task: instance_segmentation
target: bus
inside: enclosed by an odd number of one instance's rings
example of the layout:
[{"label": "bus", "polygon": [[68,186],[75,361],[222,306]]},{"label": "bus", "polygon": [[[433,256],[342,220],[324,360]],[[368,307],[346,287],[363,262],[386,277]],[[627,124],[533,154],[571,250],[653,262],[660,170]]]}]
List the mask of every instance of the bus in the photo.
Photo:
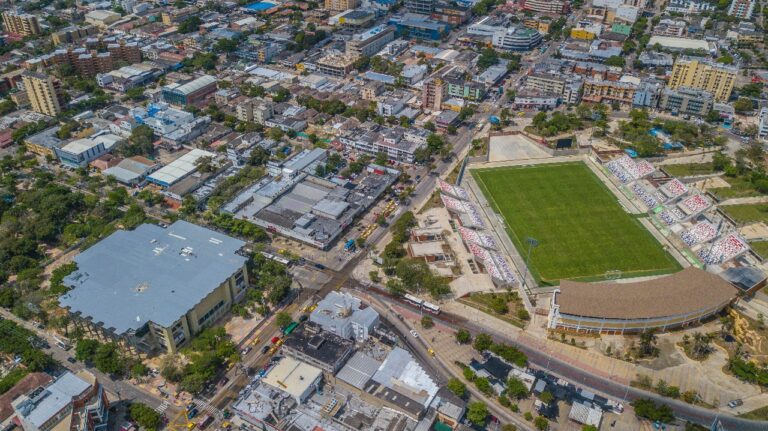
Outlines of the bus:
[{"label": "bus", "polygon": [[410,294],[406,294],[405,293],[404,298],[407,302],[414,304],[412,305],[420,306],[422,305],[424,301],[419,298],[414,296]]},{"label": "bus", "polygon": [[431,313],[436,315],[440,313],[440,307],[436,305],[426,301],[423,301],[422,306],[425,310]]},{"label": "bus", "polygon": [[291,322],[289,325],[284,328],[283,333],[286,336],[290,335],[296,328],[298,325],[298,323],[296,322]]}]

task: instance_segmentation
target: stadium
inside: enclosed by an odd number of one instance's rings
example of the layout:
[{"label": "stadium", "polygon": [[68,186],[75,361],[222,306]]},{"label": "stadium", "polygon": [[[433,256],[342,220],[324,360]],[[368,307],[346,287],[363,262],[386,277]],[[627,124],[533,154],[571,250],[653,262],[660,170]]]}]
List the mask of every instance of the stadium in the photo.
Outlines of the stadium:
[{"label": "stadium", "polygon": [[[476,162],[466,168],[468,175],[460,174],[460,186],[441,181],[437,185],[443,205],[453,215],[457,234],[478,265],[499,285],[517,284],[529,272],[533,281],[524,283],[527,293],[551,294],[548,329],[581,333],[623,334],[640,332],[648,328],[667,330],[696,324],[715,315],[747,291],[729,278],[728,273],[754,269],[759,260],[735,226],[719,210],[710,196],[658,169],[649,162],[614,153],[602,160],[601,155],[560,157],[520,162]],[[758,271],[760,280],[765,281],[765,274]]]}]

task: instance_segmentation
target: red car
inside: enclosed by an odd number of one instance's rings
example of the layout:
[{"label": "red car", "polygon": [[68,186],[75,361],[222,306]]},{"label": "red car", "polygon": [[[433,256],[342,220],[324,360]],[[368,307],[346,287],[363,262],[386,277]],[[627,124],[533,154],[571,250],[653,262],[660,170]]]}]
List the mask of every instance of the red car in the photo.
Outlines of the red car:
[{"label": "red car", "polygon": [[280,337],[276,336],[272,338],[271,341],[272,344],[276,344],[280,339]]}]

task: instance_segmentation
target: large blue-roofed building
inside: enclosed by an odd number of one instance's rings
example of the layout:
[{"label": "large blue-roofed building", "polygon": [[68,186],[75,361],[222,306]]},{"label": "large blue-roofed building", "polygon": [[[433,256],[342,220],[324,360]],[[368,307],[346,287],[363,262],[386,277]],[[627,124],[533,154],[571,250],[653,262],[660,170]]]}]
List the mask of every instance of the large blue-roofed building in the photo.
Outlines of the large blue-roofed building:
[{"label": "large blue-roofed building", "polygon": [[244,296],[248,284],[245,257],[239,253],[245,242],[184,221],[178,221],[166,228],[146,223],[131,231],[118,231],[76,256],[77,270],[65,278],[63,283],[72,289],[58,299],[60,303],[91,336],[117,341],[125,348],[148,352],[174,352],[198,333],[215,322]]}]

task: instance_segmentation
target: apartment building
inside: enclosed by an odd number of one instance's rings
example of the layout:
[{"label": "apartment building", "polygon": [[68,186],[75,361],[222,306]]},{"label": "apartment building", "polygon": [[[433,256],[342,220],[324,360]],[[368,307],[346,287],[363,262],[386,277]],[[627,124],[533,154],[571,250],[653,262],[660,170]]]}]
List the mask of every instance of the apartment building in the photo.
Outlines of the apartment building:
[{"label": "apartment building", "polygon": [[81,27],[73,26],[67,27],[61,30],[51,33],[51,39],[54,45],[67,44],[73,44],[78,42],[91,36],[94,36],[98,34],[98,29],[94,26],[89,25]]},{"label": "apartment building", "polygon": [[122,61],[133,64],[134,63],[138,63],[142,61],[141,50],[137,43],[133,42],[127,43],[122,41],[120,42],[107,44],[107,52],[112,56],[115,61]]},{"label": "apartment building", "polygon": [[751,19],[755,10],[756,6],[756,0],[733,0],[729,8],[728,13],[730,15],[740,19],[747,20]]},{"label": "apartment building", "polygon": [[551,94],[558,95],[563,103],[574,104],[578,102],[581,88],[583,84],[581,76],[568,76],[559,74],[545,73],[535,73],[526,77],[525,89],[532,92],[536,92],[542,94]]},{"label": "apartment building", "polygon": [[343,11],[356,8],[360,5],[358,0],[325,0],[324,4],[326,9],[333,11]]},{"label": "apartment building", "polygon": [[588,79],[584,82],[582,100],[597,103],[606,103],[617,102],[623,104],[632,104],[637,90],[637,85],[628,82],[612,81]]},{"label": "apartment building", "polygon": [[707,91],[694,89],[685,87],[681,87],[676,90],[665,88],[662,92],[659,104],[659,108],[676,114],[685,115],[692,115],[702,117],[707,115],[712,109],[714,101],[713,95]]},{"label": "apartment building", "polygon": [[762,107],[759,113],[758,134],[758,138],[764,141],[768,139],[768,108]]},{"label": "apartment building", "polygon": [[436,0],[405,0],[405,9],[409,12],[425,15],[430,15],[434,11]]},{"label": "apartment building", "polygon": [[40,34],[42,31],[37,18],[35,15],[27,14],[23,14],[7,11],[9,12],[3,12],[2,17],[4,26],[7,32],[22,36],[31,36]]},{"label": "apartment building", "polygon": [[520,0],[518,4],[521,9],[524,10],[547,14],[553,14],[557,15],[569,13],[570,7],[568,0]]},{"label": "apartment building", "polygon": [[698,58],[680,57],[675,62],[669,82],[668,87],[672,89],[676,89],[680,87],[686,87],[708,91],[713,94],[716,100],[720,102],[724,102],[728,100],[732,92],[739,69],[735,66],[716,63],[710,60],[703,58]]},{"label": "apartment building", "polygon": [[447,99],[447,86],[441,78],[437,77],[429,78],[423,83],[422,94],[422,100],[421,104],[423,109],[433,110],[437,111],[442,109],[443,101]]},{"label": "apartment building", "polygon": [[347,55],[340,56],[331,54],[323,57],[318,60],[316,64],[318,73],[337,78],[343,78],[354,69],[355,58]]},{"label": "apartment building", "polygon": [[173,9],[164,11],[161,15],[162,20],[163,24],[167,26],[174,25],[178,24],[184,21],[188,18],[198,13],[199,9],[194,6],[190,6],[180,9]]},{"label": "apartment building", "polygon": [[371,56],[379,52],[385,45],[394,40],[395,36],[395,27],[386,25],[379,25],[363,32],[353,35],[351,39],[346,42],[345,51],[348,56],[360,57],[363,56]]},{"label": "apartment building", "polygon": [[260,124],[265,124],[267,120],[271,119],[274,115],[274,108],[272,103],[252,100],[239,104],[236,108],[236,116],[239,121],[254,122]]},{"label": "apartment building", "polygon": [[61,93],[60,84],[51,77],[44,74],[27,71],[22,76],[22,82],[27,93],[32,109],[36,112],[51,116],[57,116],[61,111],[61,105],[60,101]]}]

